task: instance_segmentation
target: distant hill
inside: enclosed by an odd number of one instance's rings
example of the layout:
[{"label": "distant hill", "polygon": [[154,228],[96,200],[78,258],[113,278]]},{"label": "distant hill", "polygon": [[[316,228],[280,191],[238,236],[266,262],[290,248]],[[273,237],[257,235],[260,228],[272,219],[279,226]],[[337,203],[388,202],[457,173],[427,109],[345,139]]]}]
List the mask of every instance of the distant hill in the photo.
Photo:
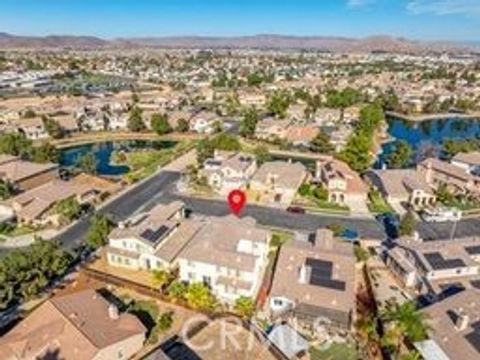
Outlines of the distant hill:
[{"label": "distant hill", "polygon": [[195,48],[268,49],[304,49],[335,52],[396,52],[413,53],[436,52],[472,52],[476,47],[469,44],[448,42],[421,42],[387,36],[375,36],[357,39],[353,38],[313,36],[292,36],[268,34],[250,36],[226,37],[185,36],[167,37],[131,38],[122,38],[111,40],[106,40],[91,36],[64,36],[60,35],[40,37],[28,36],[18,36],[0,32],[0,48],[26,48],[31,49],[52,48],[92,49],[115,48],[136,48],[141,47],[164,48]]}]

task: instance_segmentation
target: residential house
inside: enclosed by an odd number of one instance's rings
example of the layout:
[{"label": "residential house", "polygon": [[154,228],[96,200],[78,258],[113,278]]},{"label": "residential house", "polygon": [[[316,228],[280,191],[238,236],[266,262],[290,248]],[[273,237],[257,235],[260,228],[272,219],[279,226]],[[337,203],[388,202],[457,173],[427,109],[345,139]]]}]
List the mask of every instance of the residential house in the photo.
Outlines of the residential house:
[{"label": "residential house", "polygon": [[472,195],[480,198],[480,176],[477,176],[470,173],[464,167],[460,167],[450,163],[433,158],[429,158],[421,162],[417,167],[417,171],[421,173],[424,177],[426,182],[434,189],[438,189],[439,186],[444,185],[453,192]]},{"label": "residential house", "polygon": [[109,234],[108,245],[105,249],[106,256],[109,264],[113,266],[120,266],[135,270],[141,269],[150,270],[171,269],[177,265],[178,256],[202,226],[200,222],[185,218],[185,206],[182,202],[176,201],[165,205],[159,204],[148,212],[139,214],[122,223]]},{"label": "residential house", "polygon": [[277,261],[269,298],[269,306],[272,317],[291,315],[301,322],[311,326],[323,324],[333,329],[349,330],[352,324],[352,318],[355,308],[355,262],[352,245],[335,238],[332,232],[326,229],[320,229],[308,240],[295,240],[284,244],[281,248]]},{"label": "residential house", "polygon": [[179,256],[179,275],[181,280],[189,282],[202,282],[208,284],[216,296],[223,302],[231,304],[240,296],[255,298],[261,283],[267,262],[268,248],[271,236],[269,231],[258,228],[253,218],[238,218],[233,216],[207,219],[205,224],[189,243]]},{"label": "residential house", "polygon": [[109,302],[96,291],[90,289],[66,295],[50,298],[18,324],[9,332],[0,339],[0,360],[41,359],[60,359],[79,360],[90,359],[95,360],[118,359],[129,359],[141,349],[145,339],[146,329],[134,315],[127,313],[120,313],[117,307]]},{"label": "residential house", "polygon": [[328,201],[331,202],[341,204],[352,204],[357,205],[366,203],[368,195],[367,189],[360,176],[345,163],[332,157],[327,157],[323,160],[318,160],[316,166],[316,174],[315,179],[321,183],[328,192]]},{"label": "residential house", "polygon": [[397,240],[397,246],[386,250],[386,263],[392,273],[402,282],[404,286],[412,288],[433,298],[441,298],[452,288],[471,288],[480,277],[480,247],[475,239],[456,239],[452,241],[437,240],[433,241],[423,241],[417,238],[413,239],[407,237]]},{"label": "residential house", "polygon": [[244,153],[224,152],[220,152],[216,151],[214,157],[205,161],[201,174],[206,177],[210,186],[218,192],[222,194],[227,194],[232,190],[246,188],[248,182],[255,172],[257,168],[255,159],[250,155]]},{"label": "residential house", "polygon": [[467,173],[476,175],[480,175],[480,151],[474,151],[476,152],[464,153],[459,153],[454,156],[451,161],[451,164],[464,169]]},{"label": "residential house", "polygon": [[267,118],[258,122],[255,131],[255,137],[259,139],[266,140],[285,139],[287,133],[287,129],[290,124],[290,120],[282,120],[274,118]]},{"label": "residential house", "polygon": [[8,200],[6,204],[14,210],[17,220],[23,223],[42,226],[49,225],[59,226],[61,220],[54,210],[54,206],[62,200],[74,197],[79,203],[95,203],[118,190],[118,185],[106,180],[85,174],[82,174],[68,181],[56,179],[50,181],[22,193]]},{"label": "residential house", "polygon": [[41,117],[36,117],[32,118],[24,118],[20,119],[13,124],[17,131],[25,135],[27,139],[34,140],[39,140],[48,138],[49,136],[45,128],[44,123]]},{"label": "residential house", "polygon": [[317,136],[319,132],[319,128],[313,125],[290,125],[287,129],[285,135],[285,139],[290,143],[296,146],[309,146],[312,140]]},{"label": "residential house", "polygon": [[42,185],[56,178],[58,171],[58,164],[48,163],[42,164],[25,161],[13,156],[0,154],[0,179],[8,182],[13,185],[16,191],[26,191],[38,186]]},{"label": "residential house", "polygon": [[379,190],[387,202],[391,204],[396,209],[402,209],[404,204],[412,205],[415,209],[434,205],[436,201],[436,196],[432,188],[426,180],[424,175],[420,171],[409,169],[390,169],[388,170],[370,170],[366,172],[365,176],[372,185]]},{"label": "residential house", "polygon": [[304,165],[299,162],[294,163],[282,161],[270,161],[261,165],[254,175],[250,182],[249,193],[254,200],[268,203],[288,206],[293,200],[298,189],[307,177],[308,173]]},{"label": "residential house", "polygon": [[463,291],[435,304],[428,306],[422,311],[425,316],[429,329],[430,338],[424,341],[418,342],[414,344],[424,359],[429,360],[453,360],[457,359],[468,360],[480,359],[480,291],[478,288]]},{"label": "residential house", "polygon": [[190,129],[195,132],[199,133],[212,134],[215,130],[214,126],[215,122],[219,120],[218,116],[211,112],[205,111],[201,111],[189,118],[190,124]]}]

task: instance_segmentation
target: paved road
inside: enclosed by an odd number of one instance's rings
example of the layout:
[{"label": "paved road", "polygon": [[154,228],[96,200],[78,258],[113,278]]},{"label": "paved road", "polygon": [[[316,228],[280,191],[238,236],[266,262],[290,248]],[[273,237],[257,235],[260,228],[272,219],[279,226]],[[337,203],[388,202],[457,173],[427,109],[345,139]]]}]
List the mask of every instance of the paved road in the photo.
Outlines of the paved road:
[{"label": "paved road", "polygon": [[[325,227],[332,224],[340,224],[350,229],[356,230],[362,237],[377,239],[384,239],[385,235],[379,223],[374,220],[355,218],[350,218],[345,216],[329,215],[297,214],[289,213],[282,209],[277,209],[253,205],[248,205],[242,212],[241,217],[250,216],[256,219],[260,225],[283,228],[295,230],[314,231],[320,227]],[[188,207],[196,213],[213,216],[222,216],[231,214],[226,201],[210,200],[186,197],[176,194],[168,193],[160,198],[158,202],[166,203],[172,200],[177,199],[184,201]]]},{"label": "paved road", "polygon": [[[128,192],[120,196],[99,210],[99,213],[110,215],[116,221],[124,220],[133,214],[137,211],[142,210],[143,206],[149,203],[166,191],[178,181],[181,173],[175,172],[169,172],[163,171],[152,178],[134,188]],[[80,245],[83,241],[87,232],[89,224],[89,218],[84,218],[56,238],[65,248],[72,249]]]},{"label": "paved road", "polygon": [[[167,203],[176,199],[182,200],[196,213],[213,216],[222,216],[230,213],[226,202],[221,201],[190,198],[176,194],[173,190],[180,176],[180,172],[170,171],[163,171],[155,176],[122,195],[101,209],[99,213],[111,215],[115,221],[123,220],[136,212],[146,210],[158,203]],[[262,225],[298,230],[313,231],[320,227],[324,227],[333,224],[341,224],[350,229],[357,231],[362,237],[374,239],[385,239],[384,229],[375,220],[355,218],[346,216],[334,215],[292,214],[280,209],[250,205],[243,211],[242,216],[252,216]],[[78,246],[84,241],[89,225],[89,218],[84,218],[56,238],[66,249],[72,249]],[[419,223],[418,228],[421,237],[427,240],[440,239],[450,239],[453,223],[439,223],[435,224]],[[480,236],[480,219],[466,219],[458,222],[455,233],[456,237]],[[5,254],[5,251],[0,251],[0,256]]]}]

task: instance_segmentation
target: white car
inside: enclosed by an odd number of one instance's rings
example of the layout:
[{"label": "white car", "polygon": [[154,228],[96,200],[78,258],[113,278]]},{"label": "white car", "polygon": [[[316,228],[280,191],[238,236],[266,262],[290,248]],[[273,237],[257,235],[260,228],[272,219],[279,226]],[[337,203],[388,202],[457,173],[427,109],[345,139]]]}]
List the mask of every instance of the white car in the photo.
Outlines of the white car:
[{"label": "white car", "polygon": [[430,222],[446,222],[451,221],[453,222],[461,220],[462,216],[462,212],[459,210],[454,208],[450,209],[442,208],[431,210],[425,210],[422,217],[425,221]]}]

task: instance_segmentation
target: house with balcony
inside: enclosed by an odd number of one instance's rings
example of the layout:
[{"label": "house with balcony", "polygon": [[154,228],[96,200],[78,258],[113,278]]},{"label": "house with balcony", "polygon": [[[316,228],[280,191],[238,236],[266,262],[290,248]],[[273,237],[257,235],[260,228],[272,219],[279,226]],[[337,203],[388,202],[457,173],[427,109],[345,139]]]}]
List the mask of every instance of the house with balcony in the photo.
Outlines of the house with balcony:
[{"label": "house with balcony", "polygon": [[141,213],[122,222],[108,235],[108,245],[105,249],[106,257],[109,264],[135,270],[143,269],[150,270],[173,269],[177,264],[178,256],[184,248],[192,239],[202,226],[200,222],[185,218],[185,204],[179,201],[175,201],[166,205],[160,204],[147,212]]},{"label": "house with balcony", "polygon": [[208,218],[200,230],[195,235],[179,256],[179,276],[181,280],[188,282],[202,282],[208,285],[215,296],[223,302],[233,304],[238,297],[243,296],[255,298],[260,287],[267,262],[268,248],[271,237],[270,231],[257,227],[255,219],[247,217],[242,219],[232,216],[217,218]]},{"label": "house with balcony", "polygon": [[206,160],[201,171],[201,175],[206,177],[209,185],[217,192],[224,195],[235,189],[245,189],[250,179],[257,169],[256,161],[251,155],[243,153],[227,152],[223,152],[215,151],[214,157]]},{"label": "house with balcony", "polygon": [[332,157],[327,157],[324,159],[317,161],[316,166],[315,181],[321,183],[328,193],[328,201],[333,203],[350,205],[357,204],[357,206],[366,203],[368,194],[367,188],[358,174],[345,163]]}]

